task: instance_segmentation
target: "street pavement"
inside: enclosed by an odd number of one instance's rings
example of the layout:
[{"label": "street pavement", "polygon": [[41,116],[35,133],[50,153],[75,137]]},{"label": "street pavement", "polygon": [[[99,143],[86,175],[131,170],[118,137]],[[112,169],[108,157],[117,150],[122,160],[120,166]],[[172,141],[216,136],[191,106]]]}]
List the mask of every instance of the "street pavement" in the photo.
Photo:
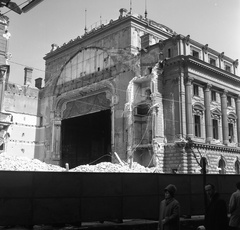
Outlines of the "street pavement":
[{"label": "street pavement", "polygon": [[[158,222],[156,221],[139,219],[141,220],[135,220],[129,219],[131,220],[124,220],[120,223],[116,221],[93,222],[84,222],[80,225],[82,226],[64,225],[34,225],[33,227],[21,226],[0,226],[0,230],[30,230],[28,229],[35,230],[84,230],[82,229],[89,230],[143,230],[156,230]],[[203,217],[201,216],[196,216],[198,217],[186,218],[181,218],[181,230],[196,230],[198,226],[202,225],[203,223]]]}]

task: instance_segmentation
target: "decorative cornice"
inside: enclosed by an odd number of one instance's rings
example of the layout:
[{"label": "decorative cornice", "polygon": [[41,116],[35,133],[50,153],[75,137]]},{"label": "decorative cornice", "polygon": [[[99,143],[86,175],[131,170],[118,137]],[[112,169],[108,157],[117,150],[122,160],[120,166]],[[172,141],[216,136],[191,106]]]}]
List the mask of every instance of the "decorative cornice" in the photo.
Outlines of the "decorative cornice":
[{"label": "decorative cornice", "polygon": [[200,67],[204,69],[206,69],[213,72],[217,74],[225,77],[235,81],[240,82],[240,80],[239,76],[236,75],[228,72],[215,66],[213,66],[208,63],[194,57],[190,55],[187,56],[181,55],[167,60],[166,59],[165,66],[166,67],[171,67],[171,69],[173,65],[179,65],[185,67],[186,67],[191,63]]},{"label": "decorative cornice", "polygon": [[193,142],[193,147],[195,148],[199,148],[211,150],[217,151],[216,150],[220,151],[229,152],[240,153],[240,148],[236,148],[227,146],[215,145],[211,144],[199,143]]},{"label": "decorative cornice", "polygon": [[160,32],[159,35],[161,35],[161,34],[166,36],[166,38],[170,38],[173,34],[177,34],[174,31],[166,26],[156,22],[152,20],[146,19],[143,16],[134,14],[126,14],[126,16],[121,17],[115,20],[110,20],[108,24],[103,24],[95,28],[81,36],[82,37],[79,36],[75,39],[63,44],[53,51],[48,53],[44,58],[45,60],[50,57],[59,53],[73,46],[75,46],[79,45],[90,38],[94,37],[113,28],[118,28],[120,24],[127,23],[125,22],[131,21],[137,23],[142,26],[146,27],[147,26],[156,31]]}]

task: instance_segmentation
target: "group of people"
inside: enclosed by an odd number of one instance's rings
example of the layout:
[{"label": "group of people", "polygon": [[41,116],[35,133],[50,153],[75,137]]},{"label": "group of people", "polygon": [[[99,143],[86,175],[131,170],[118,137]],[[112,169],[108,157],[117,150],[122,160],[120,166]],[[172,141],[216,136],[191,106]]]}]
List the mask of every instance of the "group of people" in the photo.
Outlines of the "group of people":
[{"label": "group of people", "polygon": [[[228,208],[225,201],[221,198],[219,194],[216,190],[214,184],[205,184],[205,191],[208,198],[208,202],[205,215],[204,225],[198,227],[197,230],[240,230],[240,180],[236,185],[237,190],[231,195]],[[178,201],[174,197],[177,190],[175,185],[169,184],[164,190],[165,199],[161,201],[160,205],[159,216],[158,230],[180,230],[180,205]],[[228,212],[230,215],[230,220],[228,217]]]}]

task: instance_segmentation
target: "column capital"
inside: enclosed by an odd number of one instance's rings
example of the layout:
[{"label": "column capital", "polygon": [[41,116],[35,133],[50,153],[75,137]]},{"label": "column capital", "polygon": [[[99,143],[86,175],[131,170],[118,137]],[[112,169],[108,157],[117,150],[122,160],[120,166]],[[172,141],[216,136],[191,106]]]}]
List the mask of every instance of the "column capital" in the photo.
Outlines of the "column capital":
[{"label": "column capital", "polygon": [[220,96],[227,96],[228,92],[229,91],[224,89],[222,92],[222,95]]},{"label": "column capital", "polygon": [[210,90],[212,88],[212,84],[207,83],[205,86],[205,90]]},{"label": "column capital", "polygon": [[194,80],[194,78],[190,76],[189,76],[185,78],[185,84],[192,84],[192,83]]}]

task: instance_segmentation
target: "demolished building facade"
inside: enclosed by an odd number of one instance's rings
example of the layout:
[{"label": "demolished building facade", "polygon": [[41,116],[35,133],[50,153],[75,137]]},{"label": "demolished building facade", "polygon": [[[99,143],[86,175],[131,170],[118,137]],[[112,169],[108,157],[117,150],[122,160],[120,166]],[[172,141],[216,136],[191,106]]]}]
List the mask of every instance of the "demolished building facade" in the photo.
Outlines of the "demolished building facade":
[{"label": "demolished building facade", "polygon": [[[237,72],[238,62],[212,49],[193,40],[188,36],[179,35],[171,29],[165,26],[140,15],[136,15],[121,9],[119,18],[97,27],[81,36],[61,46],[53,44],[51,50],[44,58],[46,63],[45,86],[35,89],[37,102],[36,115],[38,122],[37,134],[35,142],[39,146],[35,150],[34,155],[41,160],[63,166],[67,163],[72,168],[82,164],[92,164],[104,161],[116,162],[115,151],[122,161],[130,163],[135,161],[147,167],[156,167],[160,173],[199,173],[201,168],[199,162],[206,161],[208,173],[240,173],[240,122],[240,99],[239,95],[240,79]],[[13,114],[15,108],[9,109],[4,108],[5,113]],[[192,144],[191,149],[187,146],[189,138]]]}]

